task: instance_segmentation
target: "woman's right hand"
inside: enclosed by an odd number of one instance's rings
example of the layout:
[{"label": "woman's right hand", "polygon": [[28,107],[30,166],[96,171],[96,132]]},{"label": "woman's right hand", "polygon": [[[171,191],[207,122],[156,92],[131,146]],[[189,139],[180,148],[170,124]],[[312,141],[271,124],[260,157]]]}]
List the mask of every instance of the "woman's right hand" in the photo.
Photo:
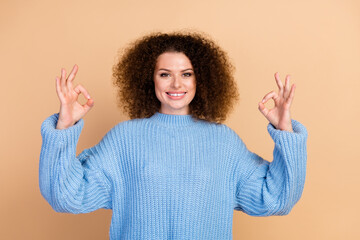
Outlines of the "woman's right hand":
[{"label": "woman's right hand", "polygon": [[[78,121],[93,107],[94,103],[87,91],[83,86],[77,85],[74,89],[72,83],[78,70],[78,66],[76,64],[67,78],[65,69],[61,69],[61,77],[56,77],[56,90],[58,97],[60,101],[60,109],[59,116],[57,124],[56,129],[65,129],[74,125]],[[81,93],[88,99],[86,103],[82,105],[78,102],[78,98]]]}]

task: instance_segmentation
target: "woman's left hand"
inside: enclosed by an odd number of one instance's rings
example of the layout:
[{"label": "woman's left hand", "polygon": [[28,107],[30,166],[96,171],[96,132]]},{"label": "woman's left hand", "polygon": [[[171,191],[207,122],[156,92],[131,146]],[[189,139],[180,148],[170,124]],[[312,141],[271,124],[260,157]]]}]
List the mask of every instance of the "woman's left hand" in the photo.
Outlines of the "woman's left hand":
[{"label": "woman's left hand", "polygon": [[[285,87],[279,78],[279,74],[275,72],[275,79],[279,89],[278,93],[272,91],[265,95],[263,99],[259,104],[259,109],[260,111],[276,129],[289,131],[293,133],[290,114],[290,107],[294,97],[295,87],[294,83],[290,88],[290,82],[289,84],[290,76],[288,75],[286,76],[285,81]],[[275,106],[271,109],[266,108],[264,104],[271,99],[275,100],[274,101]]]}]

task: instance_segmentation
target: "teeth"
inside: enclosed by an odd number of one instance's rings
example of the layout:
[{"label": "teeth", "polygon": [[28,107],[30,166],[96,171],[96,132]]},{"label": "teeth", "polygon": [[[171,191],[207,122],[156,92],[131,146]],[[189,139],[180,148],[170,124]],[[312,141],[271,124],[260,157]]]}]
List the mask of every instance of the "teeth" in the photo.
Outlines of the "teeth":
[{"label": "teeth", "polygon": [[168,95],[173,96],[182,96],[186,94],[184,93],[167,93]]}]

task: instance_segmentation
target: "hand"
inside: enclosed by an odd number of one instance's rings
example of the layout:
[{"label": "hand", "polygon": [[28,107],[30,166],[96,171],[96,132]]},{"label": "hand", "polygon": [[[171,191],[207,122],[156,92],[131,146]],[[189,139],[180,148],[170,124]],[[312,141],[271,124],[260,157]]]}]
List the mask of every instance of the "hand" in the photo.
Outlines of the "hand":
[{"label": "hand", "polygon": [[[59,118],[57,124],[56,129],[64,129],[69,127],[73,125],[78,121],[93,107],[94,103],[87,91],[83,86],[77,85],[74,89],[72,83],[75,77],[78,70],[78,66],[74,65],[73,69],[67,78],[65,69],[61,69],[61,77],[56,77],[56,90],[58,97],[60,101],[60,107]],[[82,105],[77,101],[80,94],[82,94],[88,99],[86,103]]]},{"label": "hand", "polygon": [[[259,103],[259,107],[258,107],[260,111],[276,129],[289,131],[293,133],[290,114],[290,107],[293,99],[296,85],[295,87],[294,83],[290,88],[290,82],[289,84],[290,76],[288,75],[286,76],[285,81],[285,88],[279,78],[279,74],[275,72],[275,79],[279,89],[278,93],[272,91],[264,96],[263,100]],[[275,106],[271,109],[267,109],[264,104],[270,99],[274,99]]]}]

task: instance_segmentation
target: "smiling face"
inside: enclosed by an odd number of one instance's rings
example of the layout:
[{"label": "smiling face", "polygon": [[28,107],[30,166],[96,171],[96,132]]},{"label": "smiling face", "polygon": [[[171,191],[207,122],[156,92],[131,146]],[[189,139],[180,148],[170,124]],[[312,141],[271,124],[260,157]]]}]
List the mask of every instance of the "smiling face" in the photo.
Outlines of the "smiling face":
[{"label": "smiling face", "polygon": [[191,62],[185,54],[178,52],[166,52],[158,56],[154,74],[155,92],[158,99],[161,102],[160,113],[166,114],[181,115],[189,114],[189,105],[195,96],[196,88],[196,84],[194,71]]}]

